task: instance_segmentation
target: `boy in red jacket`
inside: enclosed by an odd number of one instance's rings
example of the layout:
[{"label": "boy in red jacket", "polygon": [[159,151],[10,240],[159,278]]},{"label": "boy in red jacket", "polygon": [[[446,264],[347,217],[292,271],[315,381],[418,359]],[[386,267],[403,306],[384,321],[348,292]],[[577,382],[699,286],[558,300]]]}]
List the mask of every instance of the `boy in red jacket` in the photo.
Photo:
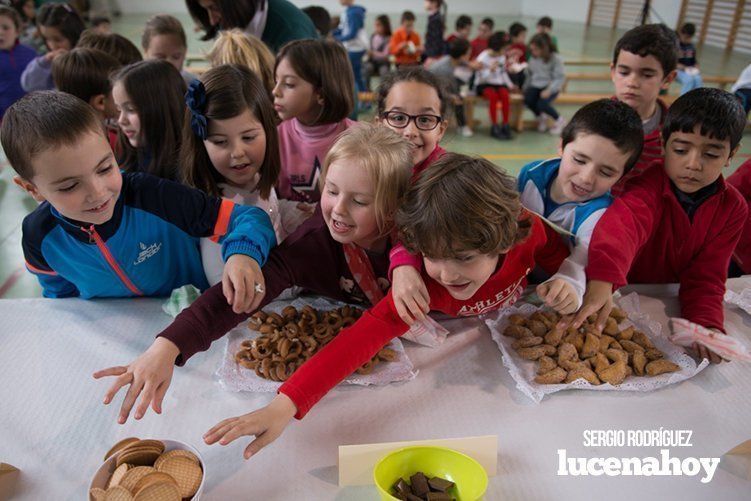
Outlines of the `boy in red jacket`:
[{"label": "boy in red jacket", "polygon": [[615,98],[631,106],[641,117],[644,130],[644,146],[639,160],[632,170],[621,178],[611,189],[611,194],[615,197],[620,196],[628,180],[638,176],[656,159],[662,156],[660,132],[667,110],[665,103],[659,99],[660,92],[667,89],[676,75],[677,55],[677,38],[674,32],[662,24],[650,24],[636,27],[624,34],[618,41],[615,48],[611,65],[611,76],[615,91]]},{"label": "boy in red jacket", "polygon": [[[731,94],[716,88],[699,88],[684,94],[668,110],[662,130],[665,158],[657,161],[631,182],[598,222],[591,240],[586,271],[589,282],[582,307],[574,322],[577,327],[589,315],[600,310],[598,325],[603,325],[612,304],[612,289],[631,283],[680,283],[679,297],[682,317],[710,329],[724,332],[723,301],[730,258],[740,237],[748,212],[747,204],[735,188],[724,181],[721,170],[728,166],[739,145],[746,119],[740,104]],[[717,363],[721,358],[703,347],[695,347],[701,356]]]},{"label": "boy in red jacket", "polygon": [[[419,252],[425,256],[423,275],[430,296],[430,309],[456,317],[477,315],[511,305],[520,297],[528,274],[538,262],[546,271],[555,271],[568,254],[562,239],[545,225],[540,218],[522,208],[515,180],[486,160],[448,152],[420,176],[409,192],[396,217],[403,243],[413,253]],[[372,357],[393,338],[406,333],[409,327],[400,317],[390,293],[351,327],[345,329],[287,380],[269,405],[257,411],[221,422],[204,435],[205,442],[227,444],[243,435],[255,435],[256,439],[244,450],[246,459],[277,438],[293,417],[301,419],[318,400],[343,379]]]},{"label": "boy in red jacket", "polygon": [[[751,274],[751,209],[749,217],[746,221],[742,235],[734,251],[729,271],[729,278],[738,277],[744,275]],[[735,187],[745,199],[747,203],[751,206],[751,159],[744,163],[727,179],[727,183]]]}]

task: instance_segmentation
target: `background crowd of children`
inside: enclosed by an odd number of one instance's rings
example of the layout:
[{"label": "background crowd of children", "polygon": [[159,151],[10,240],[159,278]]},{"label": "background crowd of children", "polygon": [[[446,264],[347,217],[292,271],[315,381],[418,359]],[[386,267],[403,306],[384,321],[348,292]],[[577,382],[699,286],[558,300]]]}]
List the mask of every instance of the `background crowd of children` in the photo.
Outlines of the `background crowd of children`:
[{"label": "background crowd of children", "polygon": [[[414,31],[415,14],[406,10],[393,32],[387,15],[377,17],[375,34],[366,34],[366,10],[347,0],[335,28],[327,11],[315,6],[304,13],[285,0],[236,2],[186,0],[186,7],[213,47],[208,55],[211,67],[198,78],[185,70],[186,34],[177,18],[162,14],[150,18],[143,29],[140,48],[100,23],[87,29],[82,15],[68,3],[47,3],[35,13],[30,1],[0,5],[0,140],[20,186],[41,204],[23,221],[23,248],[28,270],[37,276],[46,297],[158,297],[192,284],[204,294],[169,326],[137,361],[96,372],[95,377],[116,377],[104,400],[108,404],[121,387],[129,386],[118,420],[143,416],[149,406],[158,413],[174,369],[283,292],[294,287],[373,308],[294,374],[268,407],[219,424],[204,437],[208,444],[255,434],[246,458],[275,439],[293,416],[301,418],[325,393],[395,336],[401,336],[433,310],[453,316],[472,316],[515,303],[527,283],[536,283],[538,297],[576,326],[595,313],[601,326],[612,306],[612,290],[628,283],[679,283],[682,316],[706,328],[724,332],[722,300],[728,275],[751,274],[751,231],[747,202],[751,194],[751,160],[726,181],[722,174],[738,150],[751,100],[751,65],[730,92],[703,87],[688,23],[677,33],[660,24],[643,25],[626,32],[615,45],[611,69],[615,95],[586,104],[567,121],[553,107],[565,79],[551,18],[542,17],[532,38],[520,22],[498,32],[491,18],[483,19],[473,40],[471,17],[458,16],[454,32],[445,36],[446,2],[426,0],[427,32],[423,38]],[[538,131],[561,135],[558,157],[530,162],[515,179],[484,159],[446,152],[440,145],[453,113],[463,135],[473,135],[462,106],[470,91],[488,101],[491,137],[509,140],[510,93],[519,92],[538,121]],[[357,93],[371,90],[375,77],[375,123],[356,123]],[[676,77],[683,84],[682,95],[669,108],[659,97]],[[719,356],[697,346],[698,355],[720,363]],[[543,219],[565,230],[569,236],[558,235]]]}]

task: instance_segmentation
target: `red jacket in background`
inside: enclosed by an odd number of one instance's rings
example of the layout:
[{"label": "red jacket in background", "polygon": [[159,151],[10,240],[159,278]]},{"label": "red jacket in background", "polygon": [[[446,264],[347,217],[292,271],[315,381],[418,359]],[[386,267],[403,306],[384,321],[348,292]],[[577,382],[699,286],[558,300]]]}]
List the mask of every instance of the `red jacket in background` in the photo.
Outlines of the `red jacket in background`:
[{"label": "red jacket in background", "polygon": [[698,207],[691,222],[673,192],[662,160],[658,160],[629,184],[623,194],[609,207],[596,226],[589,247],[587,274],[588,280],[599,280],[612,283],[618,288],[628,283],[680,283],[679,297],[682,317],[706,327],[723,330],[723,300],[729,262],[747,218],[747,206],[740,194],[720,177],[718,190]]},{"label": "red jacket in background", "polygon": [[[320,351],[298,369],[283,385],[279,391],[291,398],[298,410],[295,417],[300,419],[330,390],[346,377],[372,358],[379,350],[393,339],[407,332],[409,328],[398,315],[391,292],[358,320],[352,327],[345,329]],[[538,264],[552,275],[568,255],[568,250],[558,234],[542,222],[540,218],[530,213],[525,213],[533,222],[529,236],[522,242],[516,245],[506,254],[501,256],[496,271],[470,299],[462,301],[453,298],[446,289],[422,272],[430,297],[430,309],[453,316],[474,316],[511,305],[517,301],[526,285],[528,273]]]},{"label": "red jacket in background", "polygon": [[[741,237],[736,247],[732,258],[744,274],[751,274],[751,211],[749,211],[749,216],[746,221]],[[745,199],[748,205],[751,205],[751,158],[744,163],[727,179],[727,183],[735,187]]]}]

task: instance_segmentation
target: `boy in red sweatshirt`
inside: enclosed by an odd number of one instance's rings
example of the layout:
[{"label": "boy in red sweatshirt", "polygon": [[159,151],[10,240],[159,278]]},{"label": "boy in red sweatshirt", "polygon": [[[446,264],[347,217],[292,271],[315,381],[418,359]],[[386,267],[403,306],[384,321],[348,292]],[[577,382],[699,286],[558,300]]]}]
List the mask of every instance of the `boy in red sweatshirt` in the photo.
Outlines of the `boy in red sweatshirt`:
[{"label": "boy in red sweatshirt", "polygon": [[[749,217],[746,221],[742,235],[734,251],[731,262],[729,272],[729,278],[738,277],[744,275],[751,274],[751,209]],[[747,203],[751,206],[751,159],[744,163],[727,179],[727,183],[735,187],[745,199]]]},{"label": "boy in red sweatshirt", "polygon": [[[605,213],[595,228],[590,245],[586,272],[589,282],[582,307],[574,322],[576,327],[589,315],[599,310],[598,326],[603,324],[612,304],[612,290],[628,283],[680,283],[679,297],[682,317],[712,330],[724,332],[723,301],[729,263],[746,221],[748,210],[746,202],[736,189],[725,182],[721,173],[736,152],[745,126],[745,116],[739,103],[731,94],[716,88],[699,88],[684,94],[668,110],[662,130],[666,158],[657,161],[631,182]],[[699,355],[719,363],[720,357],[702,347],[696,347]]]},{"label": "boy in red sweatshirt", "polygon": [[[545,225],[540,218],[522,208],[515,180],[486,160],[448,152],[420,176],[409,192],[397,215],[397,222],[403,242],[411,252],[424,254],[423,276],[430,296],[430,309],[456,317],[477,315],[511,305],[520,297],[528,274],[538,262],[547,271],[555,271],[568,254],[562,239]],[[243,435],[255,435],[256,439],[244,450],[246,459],[277,438],[293,416],[300,419],[334,386],[373,356],[393,338],[406,333],[409,327],[400,317],[390,293],[351,327],[343,330],[336,338],[296,371],[282,386],[279,393],[266,408],[223,421],[203,436],[207,444],[227,444]]]},{"label": "boy in red sweatshirt", "polygon": [[662,24],[651,24],[637,27],[625,33],[616,44],[611,65],[611,76],[615,91],[615,98],[631,106],[640,116],[644,130],[644,144],[642,153],[636,165],[611,188],[611,194],[615,197],[620,196],[628,180],[638,176],[656,159],[662,157],[662,147],[660,139],[660,132],[667,110],[665,103],[659,99],[660,91],[668,88],[676,75],[677,55],[677,38],[674,32]]}]

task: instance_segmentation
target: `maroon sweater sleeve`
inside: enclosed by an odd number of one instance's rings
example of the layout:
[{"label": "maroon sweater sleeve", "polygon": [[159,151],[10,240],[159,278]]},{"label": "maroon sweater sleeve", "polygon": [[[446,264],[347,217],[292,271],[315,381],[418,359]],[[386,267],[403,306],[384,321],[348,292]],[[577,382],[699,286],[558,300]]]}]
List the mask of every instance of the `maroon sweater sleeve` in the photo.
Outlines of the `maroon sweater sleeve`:
[{"label": "maroon sweater sleeve", "polygon": [[639,250],[653,232],[659,206],[659,200],[662,190],[659,178],[662,174],[653,168],[629,184],[628,189],[607,209],[595,227],[589,247],[586,274],[588,280],[598,280],[611,283],[617,288],[627,284],[627,275]]},{"label": "maroon sweater sleeve", "polygon": [[407,332],[408,327],[400,318],[396,310],[390,291],[376,306],[364,313],[354,325],[341,331],[332,341],[298,369],[281,387],[279,391],[289,397],[297,407],[296,419],[301,419],[324,396],[335,386],[374,356],[379,350],[393,339]]},{"label": "maroon sweater sleeve", "polygon": [[[286,289],[292,286],[299,286],[309,291],[337,299],[341,296],[339,281],[342,253],[341,248],[331,238],[319,214],[315,214],[281,244],[272,250],[263,270],[266,288],[266,294],[258,309],[264,307]],[[182,311],[170,325],[157,336],[171,340],[181,350],[175,364],[182,366],[195,353],[207,350],[212,342],[222,337],[240,322],[250,317],[251,313],[235,314],[223,295],[221,282],[206,291],[188,308]]]},{"label": "maroon sweater sleeve", "polygon": [[747,215],[748,209],[745,202],[735,190],[728,189],[723,196],[727,198],[727,203],[723,204],[723,209],[716,217],[711,226],[715,233],[708,237],[704,246],[694,257],[680,276],[680,285],[679,296],[682,316],[690,321],[708,328],[715,328],[724,332],[724,321],[723,300],[726,288],[727,272],[733,251],[740,238]]}]

